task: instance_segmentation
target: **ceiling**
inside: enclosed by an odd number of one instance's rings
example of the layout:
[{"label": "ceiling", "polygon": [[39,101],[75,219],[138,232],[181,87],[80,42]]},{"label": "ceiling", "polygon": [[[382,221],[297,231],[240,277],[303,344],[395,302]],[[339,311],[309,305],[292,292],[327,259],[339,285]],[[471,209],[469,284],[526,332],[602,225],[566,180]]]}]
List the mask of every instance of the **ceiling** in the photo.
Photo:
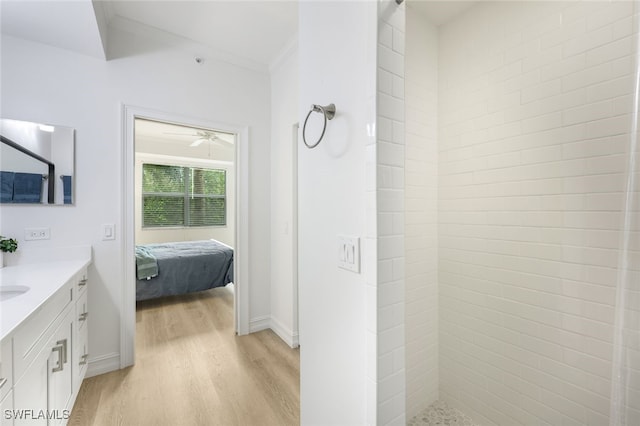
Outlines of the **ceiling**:
[{"label": "ceiling", "polygon": [[0,25],[1,33],[62,48],[83,54],[103,59],[105,58],[104,47],[91,0],[60,1],[0,0]]},{"label": "ceiling", "polygon": [[267,69],[296,38],[298,17],[298,3],[294,0],[259,0],[255,1],[235,0],[139,0],[0,0],[2,33],[74,51],[96,57],[105,58],[107,32],[120,30],[137,31],[148,36],[161,33],[165,36],[192,42],[207,48],[226,60],[255,64],[262,69]]},{"label": "ceiling", "polygon": [[267,65],[271,64],[295,36],[297,32],[298,10],[297,1],[264,1],[201,1],[180,0],[180,1],[108,1],[109,20],[122,18],[170,33],[210,47],[216,50],[229,53]]},{"label": "ceiling", "polygon": [[196,140],[200,139],[203,133],[211,134],[220,140],[221,143],[234,145],[235,139],[235,135],[230,133],[209,129],[200,128],[156,121],[143,119],[136,119],[135,126],[135,135],[150,138],[162,143],[174,143],[182,145],[190,145]]},{"label": "ceiling", "polygon": [[435,25],[439,26],[446,23],[461,14],[475,4],[478,1],[441,0],[443,1],[421,0],[408,0],[408,5],[412,8],[420,13]]},{"label": "ceiling", "polygon": [[[174,40],[190,42],[204,48],[218,59],[266,71],[295,41],[298,22],[298,0],[0,0],[0,26],[2,33],[58,47],[107,60],[106,49],[108,31],[138,32],[148,37],[154,35],[166,41],[168,36]],[[476,2],[452,0],[437,1],[427,0],[407,0],[409,6],[437,25],[443,24],[471,7]]]},{"label": "ceiling", "polygon": [[235,150],[234,146],[236,138],[234,134],[211,129],[200,128],[136,118],[134,127],[136,152],[166,155],[204,159],[210,159],[224,161],[233,161]]}]

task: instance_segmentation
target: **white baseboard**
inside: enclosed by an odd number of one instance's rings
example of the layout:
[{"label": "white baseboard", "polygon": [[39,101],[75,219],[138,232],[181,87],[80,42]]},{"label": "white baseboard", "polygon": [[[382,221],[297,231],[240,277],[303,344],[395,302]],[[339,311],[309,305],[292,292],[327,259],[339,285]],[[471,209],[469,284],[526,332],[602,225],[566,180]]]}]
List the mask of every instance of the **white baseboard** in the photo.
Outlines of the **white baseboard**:
[{"label": "white baseboard", "polygon": [[283,325],[283,324],[273,317],[270,317],[270,328],[288,345],[292,348],[295,348],[299,346],[298,333],[292,333],[294,332]]},{"label": "white baseboard", "polygon": [[257,317],[250,320],[249,332],[252,333],[267,329],[271,329],[277,335],[288,345],[292,348],[298,347],[299,345],[298,333],[294,333],[276,319],[270,316],[260,316],[262,317]]},{"label": "white baseboard", "polygon": [[249,325],[249,333],[252,333],[264,330],[270,328],[270,317],[268,316],[260,316],[262,317],[257,317],[250,320]]},{"label": "white baseboard", "polygon": [[89,360],[87,369],[86,378],[91,377],[110,372],[115,371],[120,369],[120,353],[111,353],[109,354],[103,355]]}]

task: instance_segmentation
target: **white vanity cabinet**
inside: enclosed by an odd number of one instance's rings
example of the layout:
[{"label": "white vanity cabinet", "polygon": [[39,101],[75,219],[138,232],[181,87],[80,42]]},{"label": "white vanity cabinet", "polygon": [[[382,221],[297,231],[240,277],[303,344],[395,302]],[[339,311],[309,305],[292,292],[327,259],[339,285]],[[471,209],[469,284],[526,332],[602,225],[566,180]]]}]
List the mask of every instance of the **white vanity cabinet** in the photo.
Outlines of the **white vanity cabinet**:
[{"label": "white vanity cabinet", "polygon": [[76,392],[79,388],[86,373],[89,353],[88,348],[88,320],[89,312],[87,302],[88,295],[87,288],[88,281],[85,273],[80,274],[76,287],[75,316],[74,329],[72,362],[73,386]]},{"label": "white vanity cabinet", "polygon": [[13,390],[12,392],[13,382],[12,353],[12,343],[10,339],[1,341],[0,346],[0,426],[13,426],[13,420],[10,418],[5,418],[5,411],[13,409]]},{"label": "white vanity cabinet", "polygon": [[66,420],[69,416],[73,391],[72,382],[73,378],[72,373],[71,351],[73,342],[72,336],[73,332],[75,311],[72,306],[67,312],[62,322],[50,340],[48,346],[51,350],[47,364],[48,380],[47,384],[48,408],[50,416],[49,425],[55,425],[66,424]]},{"label": "white vanity cabinet", "polygon": [[14,422],[11,415],[6,415],[5,413],[13,411],[13,392],[11,389],[3,399],[0,399],[0,426],[13,426]]},{"label": "white vanity cabinet", "polygon": [[48,397],[48,388],[47,384],[48,374],[49,347],[42,347],[24,373],[14,386],[14,411],[16,414],[14,421],[14,425],[40,425],[44,426],[48,425],[46,417],[40,415],[40,410],[47,411]]},{"label": "white vanity cabinet", "polygon": [[[88,353],[87,336],[87,275],[85,266],[61,286],[7,336],[1,341],[12,343],[13,383],[12,408],[15,416],[8,425],[14,426],[29,425],[55,426],[66,425],[81,383],[86,372],[86,358],[82,356]],[[5,354],[2,356],[2,369],[4,370]],[[5,419],[0,425],[5,426]],[[6,417],[3,410],[2,417]]]}]

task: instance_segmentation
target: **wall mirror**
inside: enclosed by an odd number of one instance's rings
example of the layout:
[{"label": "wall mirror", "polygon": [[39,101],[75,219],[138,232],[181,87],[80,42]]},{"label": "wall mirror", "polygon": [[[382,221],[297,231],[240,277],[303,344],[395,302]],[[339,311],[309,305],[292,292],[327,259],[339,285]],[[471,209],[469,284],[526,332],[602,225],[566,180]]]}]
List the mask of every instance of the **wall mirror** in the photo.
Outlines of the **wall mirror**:
[{"label": "wall mirror", "polygon": [[74,203],[75,196],[74,161],[74,145],[75,129],[68,127],[8,119],[0,119],[0,203],[4,205],[19,204],[70,205]]}]

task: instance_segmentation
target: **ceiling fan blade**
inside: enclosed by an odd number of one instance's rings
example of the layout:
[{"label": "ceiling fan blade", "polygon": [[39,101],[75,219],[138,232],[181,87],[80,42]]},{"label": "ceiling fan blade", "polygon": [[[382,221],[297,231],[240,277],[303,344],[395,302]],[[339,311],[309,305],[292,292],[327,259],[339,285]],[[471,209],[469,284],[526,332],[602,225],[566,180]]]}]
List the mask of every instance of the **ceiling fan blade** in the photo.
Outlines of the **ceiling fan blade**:
[{"label": "ceiling fan blade", "polygon": [[[234,145],[235,141],[235,137],[234,139],[232,135],[232,140],[228,140],[224,137],[216,136],[214,140],[216,142],[221,142],[230,145]],[[225,134],[224,136],[229,136]]]},{"label": "ceiling fan blade", "polygon": [[170,135],[190,136],[201,136],[201,135],[194,133],[173,132],[162,132],[163,134]]},{"label": "ceiling fan blade", "polygon": [[200,145],[204,142],[206,142],[209,140],[207,139],[201,138],[196,140],[189,145],[191,147],[196,147]]}]

